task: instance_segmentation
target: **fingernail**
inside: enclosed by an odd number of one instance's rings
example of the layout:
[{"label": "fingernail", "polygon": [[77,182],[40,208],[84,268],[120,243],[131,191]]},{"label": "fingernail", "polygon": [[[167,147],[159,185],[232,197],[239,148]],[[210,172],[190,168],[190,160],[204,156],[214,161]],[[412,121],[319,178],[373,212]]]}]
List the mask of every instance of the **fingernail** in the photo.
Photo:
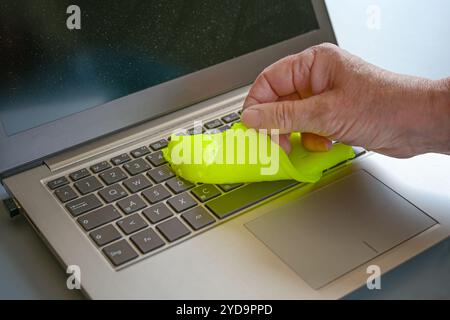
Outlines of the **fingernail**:
[{"label": "fingernail", "polygon": [[258,128],[261,122],[261,115],[259,110],[255,109],[246,109],[242,114],[242,122],[249,127]]}]

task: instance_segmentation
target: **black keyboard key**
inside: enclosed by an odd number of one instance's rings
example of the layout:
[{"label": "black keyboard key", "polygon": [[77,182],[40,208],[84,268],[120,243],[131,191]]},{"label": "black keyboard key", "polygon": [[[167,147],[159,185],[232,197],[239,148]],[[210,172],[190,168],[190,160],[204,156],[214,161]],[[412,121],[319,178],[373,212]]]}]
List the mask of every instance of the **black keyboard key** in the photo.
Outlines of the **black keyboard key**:
[{"label": "black keyboard key", "polygon": [[112,167],[111,166],[108,161],[102,161],[102,162],[92,165],[90,168],[93,173],[98,173],[100,172],[108,169]]},{"label": "black keyboard key", "polygon": [[159,183],[168,179],[174,176],[176,176],[175,175],[171,169],[166,165],[156,168],[153,169],[147,172],[148,175],[157,183]]},{"label": "black keyboard key", "polygon": [[231,128],[230,127],[229,125],[228,125],[226,125],[224,126],[210,130],[209,129],[208,133],[213,134],[220,133],[225,131]]},{"label": "black keyboard key", "polygon": [[240,119],[240,116],[236,113],[232,113],[230,114],[229,114],[221,118],[225,123],[230,123],[232,122]]},{"label": "black keyboard key", "polygon": [[147,206],[140,196],[136,194],[121,200],[116,203],[125,214],[130,214],[146,207]]},{"label": "black keyboard key", "polygon": [[110,224],[104,227],[98,229],[90,233],[90,236],[95,242],[98,246],[102,246],[107,244],[120,238],[121,238],[121,234],[119,232],[114,226]]},{"label": "black keyboard key", "polygon": [[172,211],[168,208],[166,204],[162,203],[161,203],[154,205],[142,211],[142,212],[149,221],[153,224],[157,223],[173,215]]},{"label": "black keyboard key", "polygon": [[142,195],[152,204],[154,204],[165,199],[169,198],[171,195],[167,189],[162,185],[158,185],[153,187],[152,187],[142,192]]},{"label": "black keyboard key", "polygon": [[121,217],[121,215],[116,208],[112,205],[106,206],[86,214],[78,218],[77,220],[82,227],[87,231],[91,230],[117,219]]},{"label": "black keyboard key", "polygon": [[182,178],[179,177],[175,177],[166,182],[166,185],[176,194],[180,193],[189,189],[195,186],[194,184]]},{"label": "black keyboard key", "polygon": [[177,212],[181,212],[191,208],[197,205],[197,203],[187,192],[180,194],[168,200],[167,203]]},{"label": "black keyboard key", "polygon": [[68,184],[69,182],[67,178],[63,176],[63,177],[58,178],[51,181],[47,183],[47,186],[51,189],[53,190],[64,185]]},{"label": "black keyboard key", "polygon": [[147,156],[146,158],[152,165],[156,167],[161,165],[167,163],[162,153],[162,151],[157,151]]},{"label": "black keyboard key", "polygon": [[117,220],[117,224],[121,229],[124,233],[128,235],[144,228],[148,225],[140,215],[136,213],[118,221]]},{"label": "black keyboard key", "polygon": [[124,153],[120,155],[112,158],[111,161],[114,165],[118,165],[122,164],[131,160],[131,157],[126,153]]},{"label": "black keyboard key", "polygon": [[73,172],[69,175],[72,180],[76,181],[86,177],[90,175],[90,172],[86,169],[84,168],[77,171]]},{"label": "black keyboard key", "polygon": [[218,119],[214,119],[214,120],[207,122],[206,122],[204,126],[208,129],[212,129],[220,127],[222,124],[222,122]]},{"label": "black keyboard key", "polygon": [[66,202],[74,199],[78,197],[78,196],[74,190],[68,185],[66,185],[55,190],[55,194],[61,202]]},{"label": "black keyboard key", "polygon": [[94,194],[90,194],[90,195],[85,196],[72,201],[66,204],[66,207],[73,216],[77,216],[99,207],[103,204],[101,202]]},{"label": "black keyboard key", "polygon": [[105,202],[110,203],[114,201],[118,200],[127,196],[128,194],[120,184],[115,184],[113,185],[108,187],[98,192],[98,193]]},{"label": "black keyboard key", "polygon": [[204,202],[209,200],[215,197],[220,195],[221,193],[219,189],[213,185],[209,184],[203,184],[196,187],[192,190],[192,192],[196,198],[202,202]]},{"label": "black keyboard key", "polygon": [[207,202],[206,205],[218,218],[222,219],[236,212],[253,205],[272,196],[299,183],[292,180],[283,180],[281,181],[264,182],[252,183],[244,186],[231,192],[227,193],[222,196]]},{"label": "black keyboard key", "polygon": [[171,219],[161,223],[156,226],[156,227],[160,233],[161,232],[166,239],[171,242],[175,241],[189,234],[190,233],[189,229],[177,218],[175,217]]},{"label": "black keyboard key", "polygon": [[218,185],[220,189],[221,189],[225,192],[227,192],[235,189],[243,185],[243,183],[236,183],[232,184],[222,184]]},{"label": "black keyboard key", "polygon": [[125,179],[128,177],[122,169],[118,167],[116,167],[103,172],[98,176],[108,185],[110,185]]},{"label": "black keyboard key", "polygon": [[108,246],[103,249],[103,251],[105,254],[116,267],[130,261],[138,257],[138,255],[136,252],[127,241],[123,239]]},{"label": "black keyboard key", "polygon": [[143,190],[151,186],[152,184],[144,175],[140,174],[136,176],[135,176],[124,181],[123,183],[126,187],[131,193],[135,193],[139,191]]},{"label": "black keyboard key", "polygon": [[211,214],[206,211],[207,210],[202,207],[196,207],[186,212],[181,215],[184,220],[195,230],[198,230],[211,224],[215,222],[215,220]]},{"label": "black keyboard key", "polygon": [[151,167],[149,163],[143,159],[142,158],[138,158],[140,159],[137,159],[127,163],[123,166],[126,171],[131,175],[135,175],[151,169]]},{"label": "black keyboard key", "polygon": [[155,231],[150,228],[147,229],[142,231],[130,237],[131,241],[136,245],[143,254],[145,254],[161,247],[164,246],[165,242],[157,235]]},{"label": "black keyboard key", "polygon": [[147,154],[150,153],[150,149],[148,147],[144,146],[141,147],[136,149],[135,149],[130,152],[131,154],[134,158],[138,158]]},{"label": "black keyboard key", "polygon": [[80,193],[84,195],[92,192],[102,188],[103,186],[99,180],[94,176],[90,176],[90,177],[77,181],[74,185]]},{"label": "black keyboard key", "polygon": [[166,147],[168,143],[166,139],[162,139],[160,140],[155,142],[149,145],[155,151],[157,151],[162,149]]}]

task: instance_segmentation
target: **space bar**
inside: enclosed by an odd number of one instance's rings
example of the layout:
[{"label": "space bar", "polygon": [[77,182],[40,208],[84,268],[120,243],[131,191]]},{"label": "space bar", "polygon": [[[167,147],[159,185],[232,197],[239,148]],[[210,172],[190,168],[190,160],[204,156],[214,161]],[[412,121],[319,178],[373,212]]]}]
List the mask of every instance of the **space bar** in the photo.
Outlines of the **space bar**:
[{"label": "space bar", "polygon": [[263,182],[251,183],[215,199],[214,199],[205,204],[220,220],[245,208],[249,207],[274,195],[293,186],[298,184],[298,182],[294,180],[282,180],[284,181]]}]

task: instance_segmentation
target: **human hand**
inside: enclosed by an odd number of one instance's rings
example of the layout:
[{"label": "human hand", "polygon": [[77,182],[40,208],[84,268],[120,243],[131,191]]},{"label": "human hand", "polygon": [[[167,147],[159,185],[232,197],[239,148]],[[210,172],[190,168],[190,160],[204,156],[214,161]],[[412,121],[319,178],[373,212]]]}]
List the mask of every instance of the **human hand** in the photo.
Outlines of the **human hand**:
[{"label": "human hand", "polygon": [[435,152],[450,153],[450,78],[435,81],[426,79],[396,74],[374,66],[332,44],[322,44],[308,49],[298,54],[284,58],[265,69],[254,82],[244,103],[242,118],[243,124],[258,129],[280,129],[280,145],[288,154],[291,148],[287,133],[294,131],[302,131],[302,144],[311,151],[327,151],[331,146],[331,139],[388,155],[398,157],[408,157],[427,152]]}]

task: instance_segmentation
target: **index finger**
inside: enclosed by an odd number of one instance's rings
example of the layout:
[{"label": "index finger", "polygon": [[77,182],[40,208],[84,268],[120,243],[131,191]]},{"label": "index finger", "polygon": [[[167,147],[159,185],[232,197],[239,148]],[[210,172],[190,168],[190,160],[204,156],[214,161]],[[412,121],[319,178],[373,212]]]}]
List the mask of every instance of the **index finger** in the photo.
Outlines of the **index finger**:
[{"label": "index finger", "polygon": [[309,48],[299,54],[288,56],[276,62],[265,69],[256,79],[250,89],[243,106],[244,109],[252,105],[273,102],[277,101],[281,98],[294,95],[302,96],[302,92],[310,91],[309,86],[309,80],[310,70],[314,58]]}]

